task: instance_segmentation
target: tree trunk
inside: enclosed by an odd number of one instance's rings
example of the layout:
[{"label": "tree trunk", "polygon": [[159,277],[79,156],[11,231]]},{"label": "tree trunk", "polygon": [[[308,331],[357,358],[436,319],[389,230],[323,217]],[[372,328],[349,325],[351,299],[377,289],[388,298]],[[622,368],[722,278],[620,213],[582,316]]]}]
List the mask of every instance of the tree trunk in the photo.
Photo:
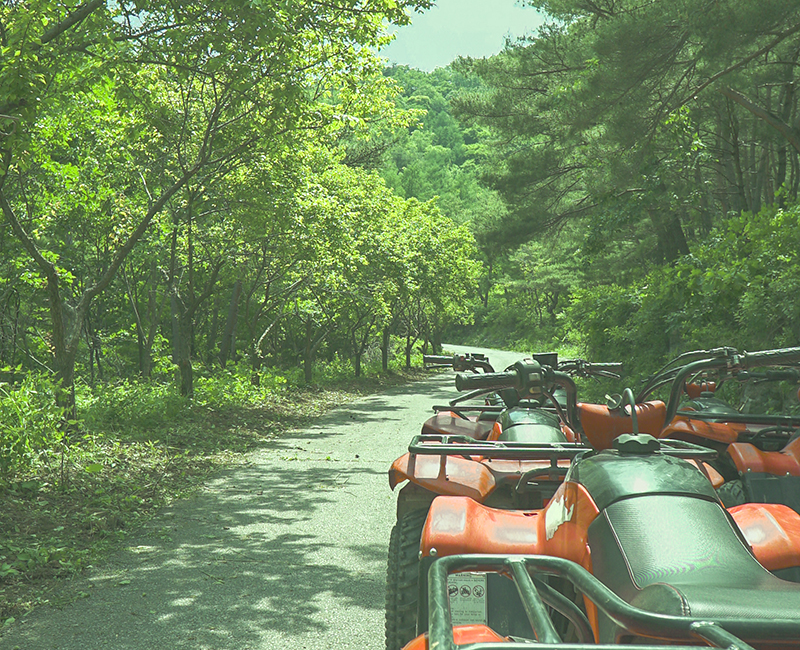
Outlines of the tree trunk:
[{"label": "tree trunk", "polygon": [[193,369],[191,361],[190,342],[191,333],[189,321],[190,317],[176,290],[171,296],[171,305],[173,345],[173,362],[178,368],[180,379],[180,391],[181,395],[189,398],[193,398]]},{"label": "tree trunk", "polygon": [[313,331],[312,326],[311,319],[306,320],[306,331],[304,351],[304,377],[306,384],[311,384],[313,379],[313,356],[312,335]]},{"label": "tree trunk", "polygon": [[388,372],[389,351],[390,339],[391,341],[390,330],[388,326],[383,328],[382,333],[381,348],[382,364],[382,368],[383,372]]},{"label": "tree trunk", "polygon": [[435,355],[440,355],[442,351],[442,337],[440,328],[437,324],[433,329],[431,340],[432,346],[432,353]]},{"label": "tree trunk", "polygon": [[224,368],[231,355],[235,350],[235,339],[239,300],[242,288],[242,280],[240,277],[235,284],[232,295],[227,318],[220,347],[219,358],[220,365]]},{"label": "tree trunk", "polygon": [[679,256],[688,254],[689,250],[679,218],[674,213],[670,213],[664,216],[656,209],[650,208],[647,211],[657,237],[658,247],[658,253],[661,260],[668,263],[674,262]]}]

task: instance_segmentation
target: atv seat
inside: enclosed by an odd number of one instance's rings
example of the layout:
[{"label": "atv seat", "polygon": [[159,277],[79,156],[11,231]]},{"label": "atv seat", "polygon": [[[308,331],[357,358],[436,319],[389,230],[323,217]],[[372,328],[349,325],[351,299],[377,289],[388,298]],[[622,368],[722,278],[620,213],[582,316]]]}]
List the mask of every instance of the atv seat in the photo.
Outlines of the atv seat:
[{"label": "atv seat", "polygon": [[420,433],[425,434],[461,435],[484,441],[492,429],[494,422],[491,420],[471,420],[460,417],[455,413],[451,411],[441,411],[424,422]]},{"label": "atv seat", "polygon": [[539,424],[519,424],[503,430],[497,438],[498,441],[519,442],[529,442],[548,443],[567,442],[567,437],[559,427],[555,427]]},{"label": "atv seat", "polygon": [[[653,494],[616,501],[607,506],[588,529],[594,575],[630,604],[655,613],[706,619],[736,618],[764,620],[800,617],[800,585],[780,580],[761,566],[751,554],[726,513],[717,502],[702,498],[668,494]],[[601,618],[601,642],[617,642],[630,639],[611,620]]]}]

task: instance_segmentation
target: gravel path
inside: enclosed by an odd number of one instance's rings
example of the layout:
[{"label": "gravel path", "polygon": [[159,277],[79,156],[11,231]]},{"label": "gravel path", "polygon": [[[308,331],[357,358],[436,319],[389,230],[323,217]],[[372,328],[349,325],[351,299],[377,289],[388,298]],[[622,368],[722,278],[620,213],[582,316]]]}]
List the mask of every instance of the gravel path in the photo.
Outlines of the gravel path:
[{"label": "gravel path", "polygon": [[[427,380],[367,397],[328,413],[309,429],[290,433],[247,457],[247,464],[224,471],[196,496],[169,507],[122,552],[80,578],[67,582],[52,601],[63,605],[41,607],[15,623],[0,639],[1,650],[322,650],[354,648],[380,650],[384,645],[385,562],[389,533],[395,519],[395,494],[390,491],[386,475],[392,461],[404,452],[433,405],[455,397],[451,372]],[[498,370],[521,355],[502,356],[490,353],[490,359]]]}]

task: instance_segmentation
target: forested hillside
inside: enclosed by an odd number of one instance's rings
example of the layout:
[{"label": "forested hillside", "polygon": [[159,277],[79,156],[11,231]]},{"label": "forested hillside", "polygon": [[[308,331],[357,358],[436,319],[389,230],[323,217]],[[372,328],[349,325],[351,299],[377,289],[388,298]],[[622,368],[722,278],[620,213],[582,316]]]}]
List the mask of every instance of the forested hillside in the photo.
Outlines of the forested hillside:
[{"label": "forested hillside", "polygon": [[[370,149],[374,133],[397,134],[417,123],[420,113],[394,103],[400,87],[383,73],[383,62],[377,55],[389,27],[430,6],[429,0],[350,2],[193,2],[14,0],[0,5],[0,492],[0,581],[75,570],[91,557],[86,549],[178,492],[218,454],[247,445],[346,396],[324,391],[331,379],[383,373],[419,362],[420,349],[437,344],[446,325],[470,319],[470,298],[479,273],[472,235],[431,201],[397,195],[374,170],[353,162],[353,152]],[[0,624],[9,611],[0,598]]]},{"label": "forested hillside", "polygon": [[[483,257],[484,273],[475,328],[453,328],[453,334],[508,347],[515,343],[527,349],[561,344],[592,358],[624,359],[633,373],[650,371],[669,356],[690,348],[735,345],[751,349],[800,344],[800,209],[796,208],[800,179],[800,118],[796,88],[800,50],[800,9],[795,2],[598,2],[535,0],[527,3],[551,15],[550,25],[526,41],[509,44],[500,55],[484,60],[463,60],[429,75],[399,69],[388,72],[406,87],[406,105],[425,104],[427,136],[416,132],[398,145],[383,173],[388,182],[409,196],[439,193],[441,207],[453,206],[471,225]],[[461,138],[451,134],[452,117],[459,119]],[[472,192],[476,178],[484,186]],[[420,169],[429,169],[422,183]]]},{"label": "forested hillside", "polygon": [[92,0],[71,9],[59,2],[6,3],[0,14],[3,59],[0,71],[0,126],[2,130],[0,261],[0,365],[21,374],[43,370],[60,383],[60,402],[72,409],[75,384],[180,371],[180,393],[192,397],[195,365],[218,368],[241,361],[250,365],[255,382],[263,369],[303,366],[306,381],[313,381],[315,360],[347,362],[358,376],[364,354],[382,334],[385,351],[391,335],[428,343],[449,322],[467,317],[465,290],[474,283],[469,232],[454,225],[433,202],[399,198],[374,173],[345,164],[346,149],[368,138],[372,127],[394,131],[415,121],[416,113],[394,106],[397,85],[383,76],[373,49],[383,41],[386,21],[407,22],[406,11],[427,6],[427,2],[380,2],[348,10],[310,1],[283,11],[283,3],[218,3],[211,12],[191,4],[117,3]]}]

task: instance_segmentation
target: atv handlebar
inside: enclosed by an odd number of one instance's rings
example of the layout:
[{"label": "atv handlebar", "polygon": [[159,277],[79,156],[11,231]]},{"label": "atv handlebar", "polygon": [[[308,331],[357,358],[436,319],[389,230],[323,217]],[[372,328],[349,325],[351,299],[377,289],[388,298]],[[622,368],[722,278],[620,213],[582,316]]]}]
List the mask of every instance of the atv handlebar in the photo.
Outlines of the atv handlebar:
[{"label": "atv handlebar", "polygon": [[800,347],[793,347],[749,353],[745,351],[741,356],[740,362],[742,369],[747,369],[764,365],[773,365],[785,363],[796,363],[800,362]]},{"label": "atv handlebar", "polygon": [[423,355],[423,362],[426,364],[449,365],[452,365],[453,359],[451,356],[443,355]]},{"label": "atv handlebar", "polygon": [[595,363],[587,361],[583,359],[572,359],[559,362],[557,367],[559,371],[566,372],[574,376],[587,377],[593,377],[620,378],[620,374],[623,370],[623,364],[618,362]]},{"label": "atv handlebar", "polygon": [[457,390],[461,391],[477,389],[482,389],[488,391],[514,387],[520,394],[539,392],[549,396],[549,391],[554,385],[564,388],[566,392],[566,424],[572,428],[579,427],[577,412],[577,391],[574,381],[568,373],[555,370],[551,366],[543,365],[536,361],[527,360],[517,362],[504,372],[475,375],[460,373],[456,375],[455,383]]},{"label": "atv handlebar", "polygon": [[637,398],[637,402],[641,402],[648,393],[668,381],[672,382],[669,399],[667,403],[665,423],[669,423],[676,415],[687,379],[705,370],[723,370],[727,372],[736,373],[759,367],[773,365],[792,365],[800,363],[800,347],[794,347],[754,352],[750,353],[746,352],[739,353],[731,348],[720,348],[718,356],[693,361],[681,367],[674,368],[652,378]]},{"label": "atv handlebar", "polygon": [[486,355],[478,353],[468,353],[466,354],[455,354],[451,356],[443,355],[423,355],[423,363],[431,365],[445,367],[451,367],[457,371],[471,370],[474,372],[481,368],[485,373],[494,371]]},{"label": "atv handlebar", "polygon": [[478,390],[482,389],[489,390],[508,388],[516,388],[517,384],[518,374],[516,370],[509,370],[501,372],[493,372],[481,374],[477,374],[457,373],[455,379],[455,383],[457,391]]}]

